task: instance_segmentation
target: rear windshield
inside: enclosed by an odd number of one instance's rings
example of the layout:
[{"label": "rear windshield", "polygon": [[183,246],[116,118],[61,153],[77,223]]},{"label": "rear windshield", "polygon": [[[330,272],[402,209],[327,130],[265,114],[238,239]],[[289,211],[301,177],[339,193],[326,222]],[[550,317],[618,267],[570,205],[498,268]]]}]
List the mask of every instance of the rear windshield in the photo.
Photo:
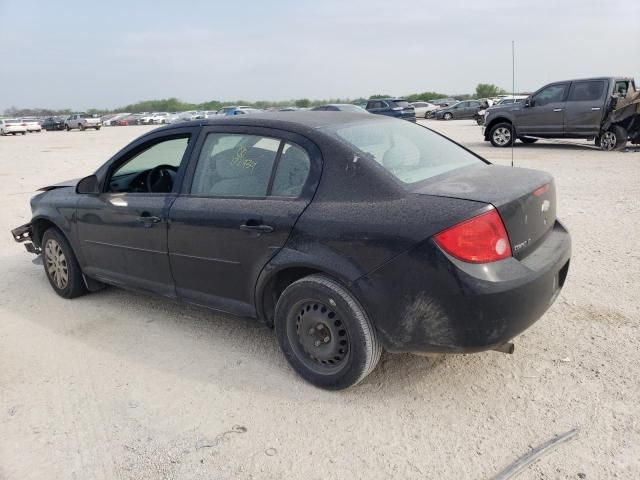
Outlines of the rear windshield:
[{"label": "rear windshield", "polygon": [[396,105],[395,106],[403,108],[406,108],[412,106],[407,102],[409,101],[401,100],[397,100],[389,102]]},{"label": "rear windshield", "polygon": [[325,129],[325,131],[355,149],[359,154],[376,162],[402,182],[408,184],[419,182],[468,165],[485,164],[482,160],[445,138],[424,127],[402,120],[391,119],[387,120],[343,125]]}]

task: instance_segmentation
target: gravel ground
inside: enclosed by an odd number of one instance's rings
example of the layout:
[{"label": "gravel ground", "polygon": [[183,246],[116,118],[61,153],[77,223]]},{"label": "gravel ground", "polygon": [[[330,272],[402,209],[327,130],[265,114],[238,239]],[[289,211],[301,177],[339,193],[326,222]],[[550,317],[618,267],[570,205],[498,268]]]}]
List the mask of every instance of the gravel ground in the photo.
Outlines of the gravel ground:
[{"label": "gravel ground", "polygon": [[[639,339],[640,231],[640,152],[612,153],[552,142],[515,146],[515,165],[547,170],[556,177],[559,199],[559,214],[571,231],[575,248],[565,289],[548,314],[516,340],[515,355],[488,353],[450,356],[384,355],[378,369],[359,386],[339,394],[322,391],[303,383],[287,365],[270,330],[253,323],[112,288],[71,301],[60,299],[50,288],[41,269],[9,236],[9,229],[30,220],[28,198],[40,186],[88,174],[122,146],[149,127],[116,127],[93,131],[54,132],[0,138],[0,175],[4,205],[0,212],[0,372],[0,479],[24,479],[368,478],[487,479],[535,446],[576,427],[579,435],[520,474],[519,479],[640,477],[640,343]],[[510,164],[511,150],[495,149],[481,139],[479,128],[470,121],[424,122],[498,164]]]}]

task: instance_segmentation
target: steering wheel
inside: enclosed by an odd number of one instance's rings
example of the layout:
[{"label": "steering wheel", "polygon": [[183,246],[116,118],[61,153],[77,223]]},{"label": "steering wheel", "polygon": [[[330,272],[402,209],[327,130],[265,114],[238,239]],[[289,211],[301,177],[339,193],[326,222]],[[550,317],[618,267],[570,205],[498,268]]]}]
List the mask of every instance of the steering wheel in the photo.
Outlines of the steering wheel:
[{"label": "steering wheel", "polygon": [[166,193],[170,192],[173,186],[173,178],[178,168],[167,164],[161,164],[151,169],[147,174],[145,183],[148,192],[153,193]]}]

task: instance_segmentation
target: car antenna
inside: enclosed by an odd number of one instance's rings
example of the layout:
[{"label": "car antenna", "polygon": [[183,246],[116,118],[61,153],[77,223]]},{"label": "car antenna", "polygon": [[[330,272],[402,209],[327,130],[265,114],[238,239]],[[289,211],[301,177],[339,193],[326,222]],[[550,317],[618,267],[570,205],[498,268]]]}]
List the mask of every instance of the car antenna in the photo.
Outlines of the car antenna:
[{"label": "car antenna", "polygon": [[[512,98],[516,99],[515,98],[515,42],[516,41],[512,40]],[[514,167],[514,152],[515,136],[514,137],[515,130],[514,125],[512,122],[511,131],[511,166]]]}]

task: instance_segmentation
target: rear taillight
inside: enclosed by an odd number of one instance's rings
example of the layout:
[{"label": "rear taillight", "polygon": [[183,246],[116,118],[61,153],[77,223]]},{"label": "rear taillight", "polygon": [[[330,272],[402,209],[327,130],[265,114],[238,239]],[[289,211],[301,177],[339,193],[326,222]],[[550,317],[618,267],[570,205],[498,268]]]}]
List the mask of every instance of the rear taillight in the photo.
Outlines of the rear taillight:
[{"label": "rear taillight", "polygon": [[444,251],[458,259],[471,263],[487,263],[497,261],[511,256],[511,250],[507,233],[501,218],[497,211],[493,207],[490,211],[462,222],[439,233],[434,236],[435,241]]}]

